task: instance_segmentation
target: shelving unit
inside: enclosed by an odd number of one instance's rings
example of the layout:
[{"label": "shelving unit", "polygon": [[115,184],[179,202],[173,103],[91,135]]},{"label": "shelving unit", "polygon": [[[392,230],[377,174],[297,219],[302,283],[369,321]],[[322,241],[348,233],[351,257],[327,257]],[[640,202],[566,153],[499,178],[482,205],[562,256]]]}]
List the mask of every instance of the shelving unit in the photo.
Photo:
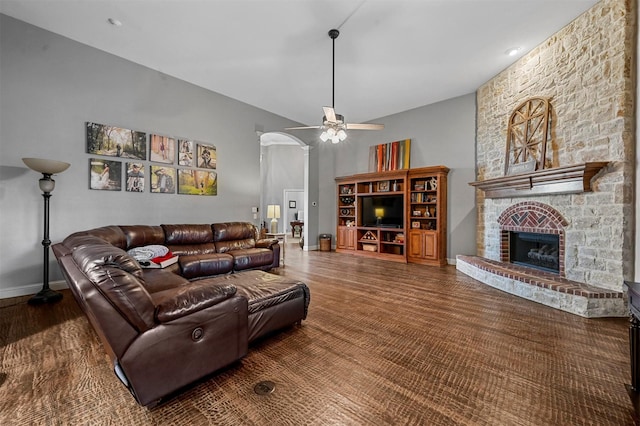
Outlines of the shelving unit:
[{"label": "shelving unit", "polygon": [[410,170],[408,176],[408,193],[407,214],[409,218],[408,225],[408,243],[407,254],[409,262],[441,266],[446,265],[446,228],[447,206],[447,177],[449,169],[443,166],[437,166]]},{"label": "shelving unit", "polygon": [[[440,266],[446,264],[446,200],[448,168],[441,166],[415,169],[361,174],[336,178],[337,188],[337,228],[336,251],[402,262],[412,262]],[[393,211],[395,207],[375,208],[376,203],[383,207],[383,200],[394,198],[394,203],[400,204],[401,216],[394,216],[391,223],[385,223],[385,209]],[[371,209],[376,210],[377,220],[371,220]]]},{"label": "shelving unit", "polygon": [[[338,196],[337,209],[338,224],[336,244],[336,251],[402,262],[406,262],[404,202],[407,170],[376,173],[370,173],[338,178],[336,179]],[[394,196],[401,196],[403,213],[398,223],[392,225],[382,224],[363,223],[363,201],[365,197],[372,198]]]},{"label": "shelving unit", "polygon": [[356,196],[356,184],[352,182],[338,185],[338,229],[336,239],[336,251],[341,251],[346,250],[353,251],[356,247],[356,206],[355,202]]}]

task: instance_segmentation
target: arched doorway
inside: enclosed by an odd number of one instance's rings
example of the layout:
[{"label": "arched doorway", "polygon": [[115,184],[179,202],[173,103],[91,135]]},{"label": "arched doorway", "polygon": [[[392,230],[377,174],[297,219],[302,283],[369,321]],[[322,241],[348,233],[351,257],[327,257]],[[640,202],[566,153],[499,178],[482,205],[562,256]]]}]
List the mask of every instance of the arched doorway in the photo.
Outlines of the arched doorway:
[{"label": "arched doorway", "polygon": [[[259,133],[260,147],[260,170],[261,182],[259,215],[261,224],[268,223],[271,219],[267,219],[267,205],[280,205],[280,217],[278,221],[278,232],[290,233],[289,225],[291,216],[295,213],[302,222],[308,223],[309,191],[309,146],[301,140],[291,135],[281,132]],[[287,191],[302,190],[302,206],[296,201],[295,206],[289,200],[285,200]],[[308,250],[308,226],[303,226],[303,232],[304,250]]]}]

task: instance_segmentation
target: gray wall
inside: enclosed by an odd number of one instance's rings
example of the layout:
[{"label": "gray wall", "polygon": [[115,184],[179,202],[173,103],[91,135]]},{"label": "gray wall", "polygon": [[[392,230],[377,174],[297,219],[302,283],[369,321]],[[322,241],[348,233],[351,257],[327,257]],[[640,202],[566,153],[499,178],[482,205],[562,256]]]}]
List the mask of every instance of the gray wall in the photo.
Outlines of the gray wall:
[{"label": "gray wall", "polygon": [[[288,218],[289,210],[288,205],[285,205],[283,197],[285,189],[304,189],[304,152],[302,147],[298,145],[271,145],[262,147],[262,187],[263,195],[262,216],[269,230],[271,220],[266,217],[267,213],[267,205],[272,204],[276,204],[281,206],[281,217],[278,221],[278,232],[287,232],[289,228]],[[301,195],[299,201],[296,198],[297,204],[295,211],[304,211],[303,198]]]},{"label": "gray wall", "polygon": [[333,146],[334,162],[333,168],[322,160],[321,167],[324,172],[319,183],[320,188],[328,188],[330,182],[333,186],[331,202],[324,207],[322,216],[326,219],[320,222],[320,228],[330,226],[326,222],[331,218],[331,224],[334,234],[336,227],[335,184],[333,177],[368,172],[368,154],[370,146],[404,139],[411,139],[411,168],[439,165],[443,165],[451,168],[448,179],[448,231],[447,258],[453,263],[457,254],[476,254],[475,225],[476,227],[475,196],[474,188],[467,184],[475,180],[475,94],[473,93],[375,120],[373,121],[385,124],[385,130],[372,132],[367,131],[351,132],[345,143]]},{"label": "gray wall", "polygon": [[[72,167],[55,178],[56,188],[51,199],[51,241],[56,242],[72,232],[110,224],[206,223],[230,220],[253,220],[251,208],[260,204],[260,148],[255,129],[279,130],[297,123],[187,83],[0,14],[0,297],[36,293],[42,281],[43,200],[36,181],[42,176],[30,170],[21,161],[22,157],[50,158],[70,162]],[[218,159],[218,196],[212,197],[88,190],[88,160],[91,156],[86,153],[84,122],[91,121],[144,131],[189,138],[217,145]],[[52,259],[51,279],[60,279],[59,270]]]},{"label": "gray wall", "polygon": [[[245,220],[255,222],[250,207],[260,205],[260,148],[255,130],[278,131],[297,123],[184,82],[0,14],[0,298],[37,292],[41,283],[43,199],[36,183],[40,176],[23,165],[21,157],[51,158],[71,162],[71,168],[55,178],[58,183],[51,200],[51,240],[57,242],[72,232],[110,224],[148,224]],[[335,176],[367,172],[368,146],[408,138],[412,139],[412,168],[442,164],[452,168],[449,177],[448,256],[451,260],[458,254],[475,254],[475,233],[474,192],[467,182],[474,181],[475,95],[464,96],[375,120],[386,123],[385,130],[378,132],[351,132],[346,142],[338,145],[316,143],[314,132],[295,132],[309,147],[301,154],[309,160],[308,193],[305,230],[309,249],[317,248],[318,233],[335,233]],[[96,191],[88,189],[88,159],[92,156],[86,153],[84,124],[90,121],[187,138],[215,144],[218,150],[219,195],[215,197]],[[62,279],[52,259],[52,281]]]}]

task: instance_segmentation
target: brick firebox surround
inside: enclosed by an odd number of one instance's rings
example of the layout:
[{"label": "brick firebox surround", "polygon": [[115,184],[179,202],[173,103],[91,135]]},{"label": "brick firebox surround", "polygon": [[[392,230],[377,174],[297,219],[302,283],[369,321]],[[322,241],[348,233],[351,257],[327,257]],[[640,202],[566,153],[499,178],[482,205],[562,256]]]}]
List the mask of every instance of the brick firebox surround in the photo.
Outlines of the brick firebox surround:
[{"label": "brick firebox surround", "polygon": [[[525,197],[487,198],[482,190],[476,189],[477,223],[477,256],[458,256],[457,268],[484,283],[519,296],[586,317],[627,315],[624,280],[632,280],[634,261],[634,205],[635,131],[636,31],[637,1],[601,0],[590,9],[479,88],[477,94],[476,137],[476,182],[504,177],[506,140],[508,119],[515,107],[531,97],[550,98],[553,112],[551,135],[546,161],[549,168],[559,168],[591,162],[606,162],[607,166],[591,180],[591,188],[588,192],[567,194],[537,194]],[[529,201],[549,206],[563,218],[564,276],[534,272],[505,263],[503,257],[503,229],[498,219],[508,210],[521,203]]]},{"label": "brick firebox surround", "polygon": [[564,278],[565,272],[564,251],[565,237],[564,228],[569,224],[558,211],[547,205],[534,201],[526,201],[515,204],[509,207],[499,216],[498,221],[501,231],[500,260],[503,262],[510,262],[510,232],[525,232],[545,234],[559,235],[559,276]]}]

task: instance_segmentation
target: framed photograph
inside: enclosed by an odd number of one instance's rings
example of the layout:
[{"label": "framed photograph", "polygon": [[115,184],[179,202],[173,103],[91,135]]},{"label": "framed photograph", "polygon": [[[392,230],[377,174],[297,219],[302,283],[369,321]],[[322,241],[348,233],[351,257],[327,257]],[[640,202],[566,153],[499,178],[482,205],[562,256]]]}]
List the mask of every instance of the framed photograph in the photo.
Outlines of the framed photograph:
[{"label": "framed photograph", "polygon": [[377,185],[377,191],[381,192],[385,192],[389,191],[390,186],[390,182],[388,180],[386,181],[379,181]]},{"label": "framed photograph", "polygon": [[150,178],[151,190],[152,193],[167,193],[171,194],[175,193],[176,170],[175,168],[154,165],[150,166],[151,174]]},{"label": "framed photograph", "polygon": [[208,144],[198,143],[197,146],[197,167],[201,168],[210,169],[216,169],[217,159],[216,147]]},{"label": "framed photograph", "polygon": [[178,172],[178,194],[214,196],[217,195],[217,173],[214,171],[208,171],[184,169],[180,169]]},{"label": "framed photograph", "polygon": [[97,155],[121,157],[140,160],[146,160],[146,149],[147,137],[145,133],[127,129],[90,122],[86,122],[86,145],[87,153]]},{"label": "framed photograph", "polygon": [[144,165],[141,163],[131,163],[127,162],[126,165],[127,174],[126,183],[126,191],[131,192],[144,192],[145,181],[144,170]]},{"label": "framed photograph", "polygon": [[175,139],[165,136],[153,134],[150,137],[150,161],[151,161],[169,164],[174,164],[175,154]]},{"label": "framed photograph", "polygon": [[294,200],[290,201],[289,202],[289,208],[291,209],[295,209],[296,207],[296,201]]},{"label": "framed photograph", "polygon": [[183,166],[189,166],[189,167],[193,166],[193,157],[194,141],[188,140],[178,139],[177,144],[178,142],[178,165]]},{"label": "framed photograph", "polygon": [[119,191],[121,190],[122,173],[122,163],[118,161],[112,161],[96,158],[90,158],[89,163],[90,189],[100,190]]},{"label": "framed photograph", "polygon": [[419,221],[414,221],[412,222],[411,223],[411,228],[414,229],[420,229],[421,225]]}]

